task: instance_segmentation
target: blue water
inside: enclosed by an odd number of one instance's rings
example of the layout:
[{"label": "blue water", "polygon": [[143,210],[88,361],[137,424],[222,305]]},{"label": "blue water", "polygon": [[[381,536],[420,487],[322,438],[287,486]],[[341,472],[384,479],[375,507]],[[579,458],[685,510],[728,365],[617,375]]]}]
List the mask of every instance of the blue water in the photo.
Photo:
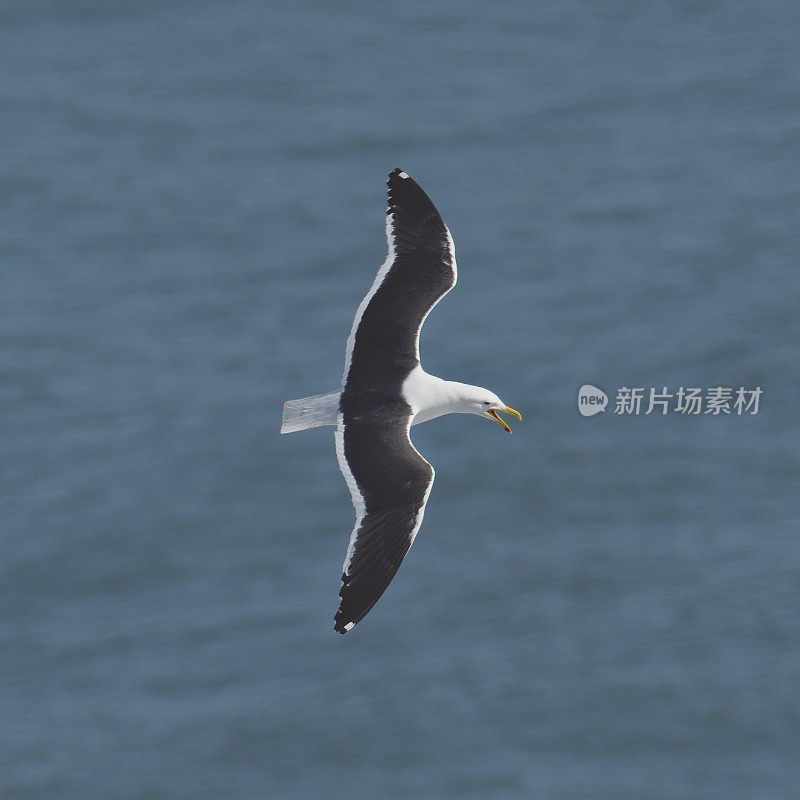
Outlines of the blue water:
[{"label": "blue water", "polygon": [[[799,5],[788,2],[533,3],[429,2],[410,4],[4,2],[0,9],[0,795],[5,800],[193,800],[337,797],[589,800],[796,799],[800,780],[800,432],[798,408]],[[337,387],[352,315],[384,256],[384,180],[397,165],[416,178],[437,203],[456,239],[460,284],[427,321],[422,348],[428,372],[490,387],[526,417],[508,438],[499,428],[459,414],[414,429],[415,444],[438,471],[423,528],[392,586],[368,617],[343,639],[332,632],[340,569],[354,516],[327,429],[279,437],[282,401]],[[614,415],[618,387],[762,387],[758,415]],[[588,382],[612,396],[605,414],[578,416],[576,389]]]}]

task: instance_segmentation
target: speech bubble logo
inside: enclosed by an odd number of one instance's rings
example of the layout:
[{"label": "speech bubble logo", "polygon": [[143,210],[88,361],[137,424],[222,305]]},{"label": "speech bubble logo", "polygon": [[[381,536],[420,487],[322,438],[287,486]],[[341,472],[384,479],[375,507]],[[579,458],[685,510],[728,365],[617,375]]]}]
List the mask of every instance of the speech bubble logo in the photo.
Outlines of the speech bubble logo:
[{"label": "speech bubble logo", "polygon": [[583,384],[578,391],[578,408],[579,412],[582,416],[589,417],[604,411],[608,401],[608,397],[601,389],[589,384]]}]

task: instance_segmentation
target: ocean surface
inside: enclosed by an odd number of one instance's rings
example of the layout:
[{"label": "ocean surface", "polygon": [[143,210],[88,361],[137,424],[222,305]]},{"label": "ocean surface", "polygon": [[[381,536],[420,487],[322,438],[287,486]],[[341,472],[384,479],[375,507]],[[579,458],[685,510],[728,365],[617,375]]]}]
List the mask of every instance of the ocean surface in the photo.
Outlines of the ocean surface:
[{"label": "ocean surface", "polygon": [[[800,3],[731,1],[518,3],[58,2],[5,0],[0,7],[0,793],[3,800],[304,800],[325,797],[458,800],[795,800],[800,790],[800,172]],[[354,516],[328,428],[279,437],[283,401],[337,388],[353,313],[385,256],[385,179],[398,165],[418,180],[439,207],[457,242],[460,283],[425,323],[422,360],[430,373],[489,387],[524,415],[511,436],[477,418],[457,415],[414,428],[414,443],[438,471],[422,530],[391,587],[367,618],[344,638],[332,631],[341,567]],[[761,389],[759,412],[694,414],[647,412],[649,391]],[[609,395],[605,413],[581,417],[576,392],[587,383]],[[620,388],[644,390],[640,413],[616,413]]]}]

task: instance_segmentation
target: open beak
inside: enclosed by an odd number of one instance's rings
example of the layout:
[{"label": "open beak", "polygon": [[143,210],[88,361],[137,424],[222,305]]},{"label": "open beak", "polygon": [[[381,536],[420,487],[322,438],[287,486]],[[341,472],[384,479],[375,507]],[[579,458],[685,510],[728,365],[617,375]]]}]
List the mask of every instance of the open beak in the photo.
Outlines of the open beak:
[{"label": "open beak", "polygon": [[505,407],[500,409],[491,409],[486,412],[488,416],[500,425],[506,432],[510,434],[511,430],[504,420],[498,415],[498,411],[516,416],[520,420],[522,419],[521,414],[517,411],[509,407]]}]

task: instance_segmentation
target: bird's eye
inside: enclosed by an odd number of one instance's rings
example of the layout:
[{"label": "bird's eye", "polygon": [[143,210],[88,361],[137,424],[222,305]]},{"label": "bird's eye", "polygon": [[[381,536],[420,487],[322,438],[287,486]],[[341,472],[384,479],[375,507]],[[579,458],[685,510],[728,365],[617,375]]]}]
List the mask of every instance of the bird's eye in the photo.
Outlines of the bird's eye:
[{"label": "bird's eye", "polygon": [[484,401],[484,404],[487,405],[491,405],[491,401]]}]

